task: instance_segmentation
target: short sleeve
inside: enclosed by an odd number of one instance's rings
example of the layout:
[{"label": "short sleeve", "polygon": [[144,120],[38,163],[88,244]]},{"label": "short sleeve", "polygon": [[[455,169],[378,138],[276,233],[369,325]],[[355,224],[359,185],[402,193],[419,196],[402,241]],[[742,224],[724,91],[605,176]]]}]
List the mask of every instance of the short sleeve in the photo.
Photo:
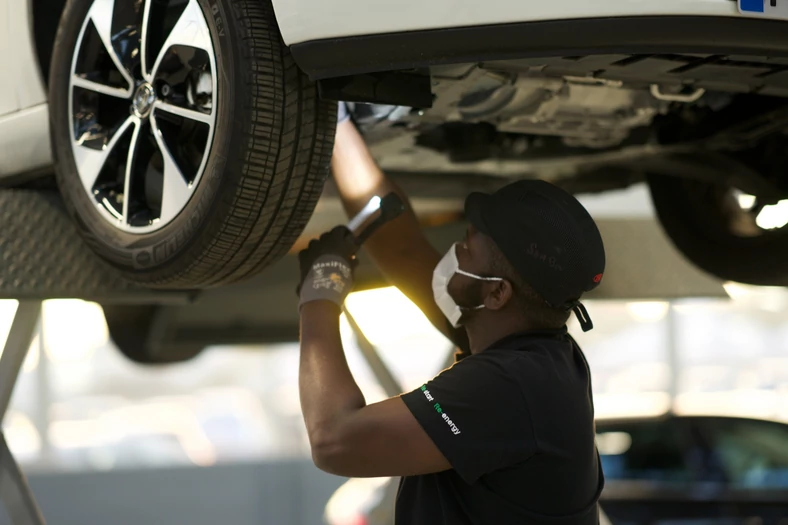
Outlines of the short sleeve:
[{"label": "short sleeve", "polygon": [[512,369],[511,360],[485,352],[463,359],[418,389],[402,395],[402,399],[421,425],[455,470],[469,485],[483,475],[524,461],[534,453],[535,443],[525,399]]}]

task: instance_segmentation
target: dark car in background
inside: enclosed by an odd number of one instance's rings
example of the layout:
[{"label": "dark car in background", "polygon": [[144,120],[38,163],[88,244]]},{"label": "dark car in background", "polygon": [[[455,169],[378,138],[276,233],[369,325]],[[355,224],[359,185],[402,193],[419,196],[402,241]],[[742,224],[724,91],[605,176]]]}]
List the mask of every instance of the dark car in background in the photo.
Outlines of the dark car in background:
[{"label": "dark car in background", "polygon": [[669,416],[657,419],[638,419],[600,422],[597,426],[597,439],[606,478],[606,486],[602,496],[602,504],[613,524],[691,524],[695,525],[772,524],[788,525],[788,425],[770,421],[724,417]]},{"label": "dark car in background", "polygon": [[[625,525],[788,525],[788,424],[771,421],[728,417],[670,415],[657,418],[635,418],[597,422],[597,440],[607,483],[601,498],[602,523]],[[337,491],[327,505],[325,518],[327,525],[392,525],[398,479],[351,479]]]}]

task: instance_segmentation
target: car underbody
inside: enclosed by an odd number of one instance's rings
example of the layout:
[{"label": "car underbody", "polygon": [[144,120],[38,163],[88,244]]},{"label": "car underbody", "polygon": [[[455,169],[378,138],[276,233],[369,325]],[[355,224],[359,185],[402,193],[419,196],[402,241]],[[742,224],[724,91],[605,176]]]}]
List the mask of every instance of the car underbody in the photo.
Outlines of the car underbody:
[{"label": "car underbody", "polygon": [[[356,106],[356,121],[363,128],[382,167],[392,172],[469,173],[514,178],[531,176],[559,180],[585,175],[607,180],[610,187],[591,183],[587,189],[601,191],[630,183],[647,171],[692,178],[713,179],[714,162],[703,162],[704,168],[698,170],[698,162],[688,162],[686,155],[731,156],[743,164],[738,173],[731,173],[729,159],[720,162],[726,167],[716,175],[721,182],[735,178],[739,187],[754,194],[774,198],[786,191],[786,180],[772,176],[770,168],[741,153],[784,141],[784,111],[788,95],[788,59],[747,56],[702,55],[594,55],[500,61],[435,67],[429,71],[433,96],[432,107],[424,109],[384,105]],[[615,170],[620,176],[609,176]]]}]

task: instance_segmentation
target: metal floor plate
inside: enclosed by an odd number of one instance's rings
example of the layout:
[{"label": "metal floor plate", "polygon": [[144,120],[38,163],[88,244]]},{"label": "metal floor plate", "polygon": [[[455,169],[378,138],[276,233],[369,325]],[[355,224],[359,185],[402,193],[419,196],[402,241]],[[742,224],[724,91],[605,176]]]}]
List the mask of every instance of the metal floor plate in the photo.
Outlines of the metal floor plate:
[{"label": "metal floor plate", "polygon": [[0,299],[29,299],[78,298],[106,303],[111,302],[132,302],[153,303],[186,302],[195,295],[190,292],[170,292],[145,289],[128,282],[91,252],[79,236],[56,191],[2,189],[0,193]]}]

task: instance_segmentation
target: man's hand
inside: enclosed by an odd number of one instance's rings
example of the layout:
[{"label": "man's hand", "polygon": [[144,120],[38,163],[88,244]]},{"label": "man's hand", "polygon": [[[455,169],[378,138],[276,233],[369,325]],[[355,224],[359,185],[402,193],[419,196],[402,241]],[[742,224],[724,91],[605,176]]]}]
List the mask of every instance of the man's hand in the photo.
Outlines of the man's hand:
[{"label": "man's hand", "polygon": [[343,226],[339,226],[322,235],[319,239],[311,241],[306,249],[299,254],[301,280],[298,292],[300,297],[299,306],[312,301],[323,300],[331,301],[341,307],[353,286],[353,271],[357,263],[355,257],[358,247],[352,234],[349,229]]}]

